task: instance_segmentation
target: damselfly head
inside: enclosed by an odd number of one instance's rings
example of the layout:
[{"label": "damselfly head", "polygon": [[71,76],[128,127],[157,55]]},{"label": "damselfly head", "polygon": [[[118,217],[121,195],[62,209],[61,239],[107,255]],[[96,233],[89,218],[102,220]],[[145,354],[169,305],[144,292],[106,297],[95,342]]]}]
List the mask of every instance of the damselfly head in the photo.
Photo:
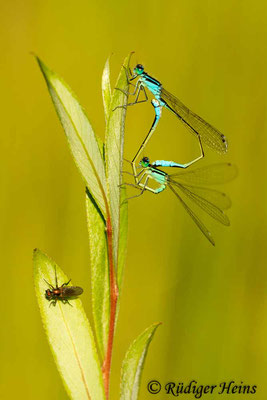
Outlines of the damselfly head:
[{"label": "damselfly head", "polygon": [[143,157],[139,164],[141,166],[144,168],[147,168],[149,165],[150,161],[148,157]]},{"label": "damselfly head", "polygon": [[139,64],[137,64],[133,71],[136,75],[141,75],[144,71],[144,69],[143,65]]}]

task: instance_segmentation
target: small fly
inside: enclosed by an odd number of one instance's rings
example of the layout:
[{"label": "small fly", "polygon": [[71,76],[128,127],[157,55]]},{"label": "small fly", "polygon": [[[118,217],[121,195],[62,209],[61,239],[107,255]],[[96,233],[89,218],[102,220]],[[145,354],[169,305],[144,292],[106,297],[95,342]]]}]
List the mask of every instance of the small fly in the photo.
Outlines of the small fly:
[{"label": "small fly", "polygon": [[50,307],[53,303],[54,307],[59,299],[64,304],[68,303],[68,304],[72,306],[69,302],[68,300],[74,299],[76,298],[83,293],[83,289],[81,287],[75,286],[68,286],[69,282],[70,284],[71,279],[66,283],[64,283],[60,286],[58,286],[58,282],[57,278],[56,269],[55,270],[55,279],[56,285],[55,287],[44,279],[44,281],[48,284],[50,288],[45,291],[45,295],[46,299],[50,301]]}]

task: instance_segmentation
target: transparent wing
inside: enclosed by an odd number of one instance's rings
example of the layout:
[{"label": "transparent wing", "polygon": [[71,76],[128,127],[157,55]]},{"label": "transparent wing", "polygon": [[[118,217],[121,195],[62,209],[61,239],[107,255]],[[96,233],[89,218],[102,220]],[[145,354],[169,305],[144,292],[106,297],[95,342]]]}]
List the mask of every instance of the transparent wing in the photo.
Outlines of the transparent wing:
[{"label": "transparent wing", "polygon": [[63,291],[64,297],[73,297],[81,295],[83,293],[83,289],[81,287],[71,286],[69,286],[64,287],[64,293]]},{"label": "transparent wing", "polygon": [[190,192],[197,194],[199,196],[204,198],[214,205],[222,210],[225,210],[230,208],[232,203],[231,202],[230,198],[224,193],[213,189],[207,188],[198,187],[187,185],[182,185],[185,187],[190,190]]},{"label": "transparent wing", "polygon": [[170,184],[176,186],[191,200],[209,215],[216,220],[224,225],[229,226],[230,224],[229,218],[227,216],[222,210],[212,203],[199,195],[188,189],[188,188],[177,182],[170,180]]},{"label": "transparent wing", "polygon": [[194,185],[209,185],[225,183],[230,181],[234,179],[237,175],[237,167],[230,163],[217,163],[204,167],[192,170],[185,170],[180,172],[176,174],[172,174],[171,177],[178,181],[180,181]]},{"label": "transparent wing", "polygon": [[192,133],[196,135],[200,135],[203,143],[220,153],[227,153],[227,141],[224,135],[211,125],[199,116],[193,112],[187,107],[178,99],[162,87],[161,92],[161,97],[166,103],[169,109],[174,112],[178,117],[189,129]]},{"label": "transparent wing", "polygon": [[180,201],[183,206],[193,220],[201,231],[213,246],[215,246],[215,244],[214,239],[213,239],[211,234],[205,226],[201,221],[196,215],[188,206],[180,196],[170,184],[169,186],[171,190],[172,190],[175,195]]}]

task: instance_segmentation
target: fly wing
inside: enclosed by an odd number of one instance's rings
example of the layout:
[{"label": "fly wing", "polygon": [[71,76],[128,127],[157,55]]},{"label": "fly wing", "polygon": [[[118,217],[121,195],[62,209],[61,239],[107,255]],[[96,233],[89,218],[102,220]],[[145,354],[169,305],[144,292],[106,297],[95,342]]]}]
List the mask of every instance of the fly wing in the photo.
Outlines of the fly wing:
[{"label": "fly wing", "polygon": [[193,220],[201,231],[213,246],[215,246],[215,243],[213,238],[211,234],[205,226],[192,210],[189,207],[180,196],[174,189],[170,184],[169,186],[170,188],[176,196],[180,201],[183,206]]},{"label": "fly wing", "polygon": [[190,190],[189,188],[181,184],[170,179],[170,186],[173,185],[177,186],[185,195],[203,210],[209,215],[216,220],[224,225],[229,226],[230,224],[229,218],[227,216],[222,210],[212,203],[199,195]]},{"label": "fly wing", "polygon": [[71,286],[66,286],[65,288],[64,286],[64,291],[63,293],[64,297],[75,297],[81,295],[83,293],[83,289],[81,287]]},{"label": "fly wing", "polygon": [[225,136],[214,127],[207,122],[184,105],[181,101],[163,88],[161,90],[161,97],[166,103],[169,109],[175,113],[178,117],[189,129],[192,133],[196,135],[200,135],[203,143],[220,153],[226,153],[228,145]]},{"label": "fly wing", "polygon": [[185,170],[171,176],[177,178],[174,180],[178,180],[189,184],[196,185],[209,185],[225,183],[230,181],[234,179],[237,175],[237,167],[230,163],[217,163],[204,167],[192,170]]}]

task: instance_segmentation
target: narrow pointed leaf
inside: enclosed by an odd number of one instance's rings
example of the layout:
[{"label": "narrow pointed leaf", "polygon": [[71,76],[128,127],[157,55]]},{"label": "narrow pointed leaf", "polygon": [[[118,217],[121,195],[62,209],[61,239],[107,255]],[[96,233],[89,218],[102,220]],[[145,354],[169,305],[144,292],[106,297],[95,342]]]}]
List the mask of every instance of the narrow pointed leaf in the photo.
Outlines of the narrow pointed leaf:
[{"label": "narrow pointed leaf", "polygon": [[119,228],[120,220],[120,207],[121,201],[120,196],[121,172],[123,155],[124,135],[124,129],[126,112],[126,108],[116,108],[117,106],[126,106],[128,96],[121,92],[123,89],[127,94],[129,85],[125,69],[124,67],[128,68],[130,56],[128,56],[124,62],[124,66],[122,67],[115,87],[121,89],[121,90],[114,89],[111,99],[109,116],[108,118],[106,130],[106,166],[111,215],[113,234],[113,249],[115,265],[117,265],[118,257]]},{"label": "narrow pointed leaf", "polygon": [[63,81],[59,76],[52,71],[37,57],[38,63],[44,76],[57,113],[62,124],[67,137],[69,146],[75,161],[85,182],[102,212],[105,217],[106,214],[106,183],[104,162],[101,156],[97,140],[90,123],[83,109],[69,87]]},{"label": "narrow pointed leaf", "polygon": [[120,400],[137,400],[140,387],[141,377],[142,372],[144,365],[144,363],[149,345],[157,328],[161,324],[159,323],[154,324],[148,328],[131,344],[127,352],[123,362],[121,376],[121,391]]},{"label": "narrow pointed leaf", "polygon": [[109,323],[110,316],[109,283],[108,258],[107,254],[106,227],[105,221],[101,212],[94,201],[90,193],[87,190],[86,197],[86,202],[87,220],[89,236],[91,275],[92,301],[92,312],[93,314],[96,337],[101,356],[103,361],[107,346]]},{"label": "narrow pointed leaf", "polygon": [[74,299],[70,300],[71,306],[58,301],[56,305],[49,306],[50,302],[45,298],[45,290],[49,288],[44,279],[55,286],[55,268],[56,268],[59,286],[68,281],[67,277],[55,263],[39,250],[34,250],[34,275],[35,289],[43,323],[56,364],[70,398],[76,400],[105,400],[101,370],[92,331],[83,309],[82,304],[80,299]]},{"label": "narrow pointed leaf", "polygon": [[104,108],[105,118],[106,122],[107,122],[109,114],[110,108],[111,94],[110,75],[110,69],[109,58],[108,58],[105,65],[103,72],[102,79],[102,92]]},{"label": "narrow pointed leaf", "polygon": [[121,291],[123,280],[123,275],[126,256],[127,245],[128,231],[128,202],[123,203],[126,198],[127,196],[126,188],[122,186],[121,191],[121,202],[122,204],[120,208],[120,218],[119,241],[118,263],[117,278],[119,293],[121,293]]},{"label": "narrow pointed leaf", "polygon": [[[127,244],[128,234],[128,202],[121,205],[120,216],[119,242],[118,255],[117,277],[117,281],[119,293],[117,305],[116,316],[117,319],[119,312],[122,289],[124,273],[124,269],[126,257]],[[122,204],[127,197],[127,192],[125,187],[121,187],[121,200]]]}]

